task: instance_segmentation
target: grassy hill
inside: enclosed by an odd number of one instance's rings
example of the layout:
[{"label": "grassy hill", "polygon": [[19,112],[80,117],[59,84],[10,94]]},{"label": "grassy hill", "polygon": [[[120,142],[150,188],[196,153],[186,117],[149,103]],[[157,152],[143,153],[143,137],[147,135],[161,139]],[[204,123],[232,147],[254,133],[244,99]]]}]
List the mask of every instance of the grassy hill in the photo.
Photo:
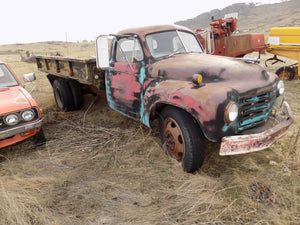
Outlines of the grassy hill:
[{"label": "grassy hill", "polygon": [[283,27],[287,26],[292,27],[300,26],[300,0],[291,0],[289,1],[285,1],[280,3],[272,4],[256,5],[253,3],[248,4],[244,3],[237,3],[222,9],[215,9],[209,12],[203,13],[194,18],[189,19],[182,21],[177,21],[176,24],[185,26],[195,30],[199,28],[204,28],[208,27],[211,20],[211,16],[216,17],[214,19],[223,18],[225,14],[234,12],[238,12],[239,15],[238,20],[238,30],[248,30],[252,33],[261,33],[268,34],[271,27]]}]

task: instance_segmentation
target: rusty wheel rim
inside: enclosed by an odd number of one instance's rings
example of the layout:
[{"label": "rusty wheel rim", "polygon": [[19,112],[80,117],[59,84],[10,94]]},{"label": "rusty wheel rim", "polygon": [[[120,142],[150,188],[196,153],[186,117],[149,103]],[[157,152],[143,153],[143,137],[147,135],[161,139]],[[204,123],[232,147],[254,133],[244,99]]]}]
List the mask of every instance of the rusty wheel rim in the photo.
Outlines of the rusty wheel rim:
[{"label": "rusty wheel rim", "polygon": [[183,135],[176,121],[170,118],[168,118],[164,121],[163,128],[163,136],[164,144],[168,153],[172,158],[176,159],[179,163],[183,161],[184,156],[185,152],[184,141]]},{"label": "rusty wheel rim", "polygon": [[289,80],[291,76],[291,72],[287,70],[282,70],[284,71],[281,71],[278,75],[281,80]]}]

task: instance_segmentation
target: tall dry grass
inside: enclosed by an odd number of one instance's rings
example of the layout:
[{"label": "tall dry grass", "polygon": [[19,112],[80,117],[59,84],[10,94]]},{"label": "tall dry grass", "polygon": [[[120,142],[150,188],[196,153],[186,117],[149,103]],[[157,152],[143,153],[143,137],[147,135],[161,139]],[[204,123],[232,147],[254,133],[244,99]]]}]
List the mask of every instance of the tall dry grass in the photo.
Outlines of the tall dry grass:
[{"label": "tall dry grass", "polygon": [[35,224],[49,224],[55,222],[55,218],[51,217],[51,213],[49,211],[41,201],[43,196],[38,193],[45,192],[44,188],[51,190],[51,187],[55,181],[55,178],[43,177],[28,177],[28,178],[20,176],[18,175],[3,176],[1,177],[0,186],[0,199],[1,203],[0,208],[0,218],[1,224],[18,224],[22,225]]}]

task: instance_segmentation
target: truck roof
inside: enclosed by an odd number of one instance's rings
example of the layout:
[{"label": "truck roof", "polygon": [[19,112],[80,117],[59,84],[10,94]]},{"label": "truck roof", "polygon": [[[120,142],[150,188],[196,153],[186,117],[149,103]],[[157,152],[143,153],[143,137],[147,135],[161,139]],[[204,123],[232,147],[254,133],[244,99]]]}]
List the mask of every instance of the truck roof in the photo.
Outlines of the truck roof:
[{"label": "truck roof", "polygon": [[173,30],[181,30],[191,32],[193,33],[193,31],[183,26],[175,25],[151,25],[153,26],[148,26],[133,28],[126,29],[119,32],[117,33],[120,34],[136,34],[140,36],[144,36],[148,34],[153,33],[164,31]]},{"label": "truck roof", "polygon": [[[183,26],[175,25],[151,25],[153,26],[148,26],[133,28],[126,29],[121,31],[117,33],[118,35],[127,34],[134,34],[138,35],[142,43],[146,43],[145,36],[149,34],[167,31],[178,30],[184,31],[188,32],[193,33],[193,31]],[[144,47],[144,52],[146,57],[150,57],[151,55],[149,50],[147,46],[145,49]]]}]

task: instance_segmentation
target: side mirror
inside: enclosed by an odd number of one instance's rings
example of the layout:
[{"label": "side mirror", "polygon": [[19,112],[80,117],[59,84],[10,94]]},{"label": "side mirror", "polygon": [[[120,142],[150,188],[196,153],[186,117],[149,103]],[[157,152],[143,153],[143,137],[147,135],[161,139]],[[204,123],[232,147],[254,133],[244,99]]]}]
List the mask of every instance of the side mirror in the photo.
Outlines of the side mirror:
[{"label": "side mirror", "polygon": [[111,43],[108,36],[104,36],[102,35],[98,37],[97,36],[96,43],[96,59],[97,67],[101,69],[108,69],[109,67],[109,44]]},{"label": "side mirror", "polygon": [[24,81],[27,82],[31,82],[35,80],[36,80],[36,78],[35,73],[31,72],[33,73],[24,74],[23,77]]}]

